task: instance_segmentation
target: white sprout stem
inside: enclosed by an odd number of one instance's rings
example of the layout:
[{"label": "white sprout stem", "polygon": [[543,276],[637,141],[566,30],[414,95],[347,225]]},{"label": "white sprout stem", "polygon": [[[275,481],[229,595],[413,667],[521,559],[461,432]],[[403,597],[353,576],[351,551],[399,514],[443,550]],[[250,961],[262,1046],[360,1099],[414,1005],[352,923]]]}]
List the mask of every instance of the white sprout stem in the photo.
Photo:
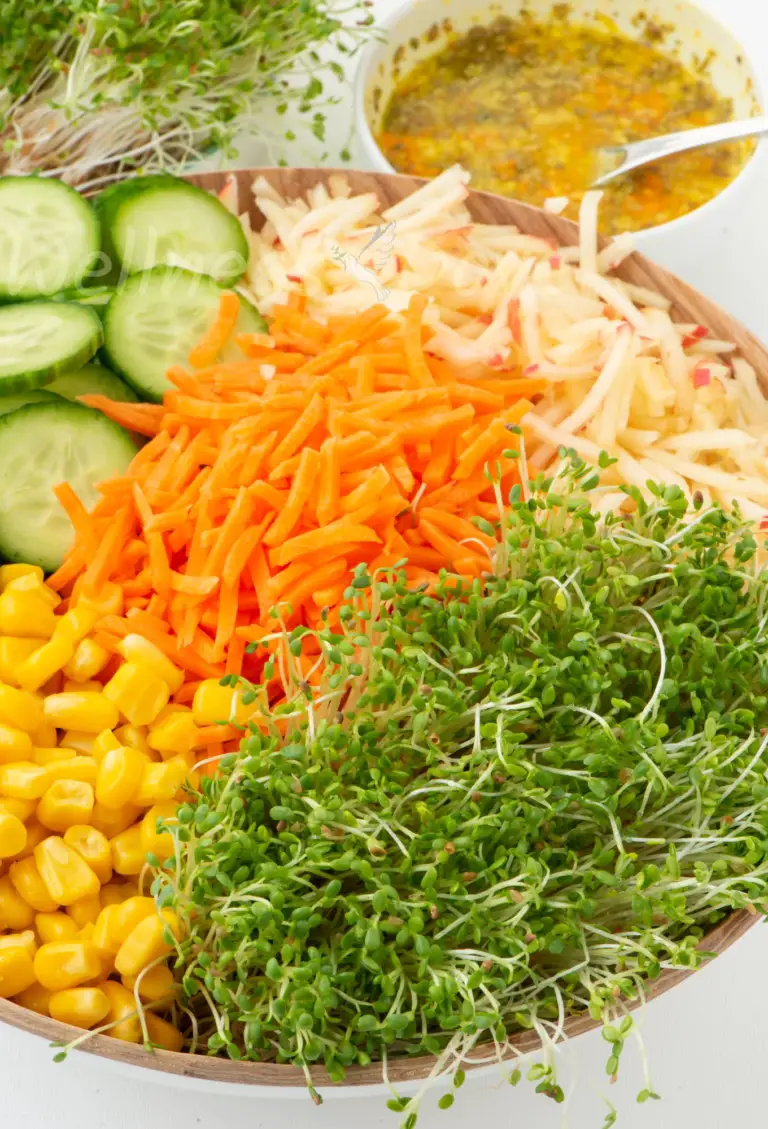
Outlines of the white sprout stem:
[{"label": "white sprout stem", "polygon": [[635,605],[635,610],[648,621],[656,638],[659,650],[660,667],[659,674],[654,692],[639,716],[639,721],[643,722],[656,707],[659,700],[666,675],[667,657],[663,638],[657,624],[650,614],[640,605]]}]

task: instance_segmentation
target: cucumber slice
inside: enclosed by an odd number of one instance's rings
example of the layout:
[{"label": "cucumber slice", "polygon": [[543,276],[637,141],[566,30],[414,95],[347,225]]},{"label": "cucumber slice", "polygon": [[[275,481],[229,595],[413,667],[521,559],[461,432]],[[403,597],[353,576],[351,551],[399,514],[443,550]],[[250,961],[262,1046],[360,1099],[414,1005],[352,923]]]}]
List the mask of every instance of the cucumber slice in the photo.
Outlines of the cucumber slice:
[{"label": "cucumber slice", "polygon": [[74,372],[64,374],[46,386],[46,390],[68,400],[77,400],[80,396],[88,394],[100,394],[119,402],[137,402],[137,396],[121,379],[108,369],[96,364],[89,364]]},{"label": "cucumber slice", "polygon": [[234,285],[244,274],[249,258],[248,241],[240,223],[215,197],[183,180],[163,174],[140,177],[108,188],[96,199],[96,209],[101,222],[105,248],[114,269],[121,271],[121,278],[162,264],[176,266],[213,277],[223,285]]},{"label": "cucumber slice", "polygon": [[60,181],[36,176],[0,177],[0,298],[18,300],[47,296],[78,284],[94,266],[100,251],[101,239],[98,220],[91,205],[74,190]]},{"label": "cucumber slice", "polygon": [[[213,279],[180,268],[157,267],[152,270],[135,275],[119,288],[107,309],[104,321],[105,335],[105,355],[110,367],[121,374],[142,398],[159,403],[170,386],[165,374],[173,364],[187,366],[190,351],[202,338],[216,317],[222,291]],[[266,324],[256,309],[242,299],[235,334],[265,332]],[[220,353],[221,361],[243,361],[245,356],[231,340]]]},{"label": "cucumber slice", "polygon": [[110,286],[95,286],[91,287],[74,288],[55,295],[53,300],[65,302],[71,302],[92,307],[99,311],[108,304],[114,294],[115,288]]},{"label": "cucumber slice", "polygon": [[136,446],[125,431],[96,410],[62,400],[57,403],[39,403],[20,408],[0,419],[0,553],[10,562],[37,564],[49,573],[59,567],[73,542],[74,532],[69,519],[53,493],[53,486],[67,480],[87,508],[91,508],[99,498],[96,484],[114,475],[125,473],[136,451]]},{"label": "cucumber slice", "polygon": [[90,308],[68,303],[40,301],[0,307],[0,394],[41,386],[59,374],[79,367],[90,359],[101,345],[103,338],[101,322],[97,314]]},{"label": "cucumber slice", "polygon": [[38,403],[57,403],[61,401],[61,397],[52,392],[45,389],[32,389],[27,391],[0,396],[0,416],[5,415],[29,404]]}]

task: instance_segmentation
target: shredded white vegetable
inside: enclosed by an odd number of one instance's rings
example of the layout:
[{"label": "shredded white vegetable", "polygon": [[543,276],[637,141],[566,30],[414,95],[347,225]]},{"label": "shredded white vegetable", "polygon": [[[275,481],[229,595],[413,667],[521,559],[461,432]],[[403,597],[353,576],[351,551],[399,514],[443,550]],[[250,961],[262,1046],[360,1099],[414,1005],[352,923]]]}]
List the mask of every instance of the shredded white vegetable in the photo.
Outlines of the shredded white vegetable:
[{"label": "shredded white vegetable", "polygon": [[[467,207],[469,175],[457,165],[383,212],[375,193],[352,194],[345,177],[335,174],[301,200],[284,200],[262,177],[252,186],[256,203],[267,222],[257,234],[241,216],[253,252],[245,289],[266,315],[295,292],[305,297],[309,315],[320,318],[354,314],[382,299],[395,316],[405,311],[414,293],[431,298],[424,318],[432,333],[426,350],[466,369],[465,380],[490,367],[496,376],[531,377],[535,409],[524,419],[530,467],[556,472],[563,445],[594,461],[602,449],[619,461],[604,474],[603,508],[618,497],[616,486],[627,481],[645,491],[648,479],[679,485],[689,495],[698,490],[706,500],[738,500],[748,517],[762,520],[768,508],[768,401],[754,369],[714,327],[673,323],[668,298],[610,275],[633,251],[632,237],[621,234],[600,251],[597,232],[600,193],[588,193],[581,206],[579,246],[558,247],[554,241],[507,226],[475,223]],[[231,180],[221,198],[234,213],[242,207]],[[554,213],[562,202],[552,200],[548,209]]]}]

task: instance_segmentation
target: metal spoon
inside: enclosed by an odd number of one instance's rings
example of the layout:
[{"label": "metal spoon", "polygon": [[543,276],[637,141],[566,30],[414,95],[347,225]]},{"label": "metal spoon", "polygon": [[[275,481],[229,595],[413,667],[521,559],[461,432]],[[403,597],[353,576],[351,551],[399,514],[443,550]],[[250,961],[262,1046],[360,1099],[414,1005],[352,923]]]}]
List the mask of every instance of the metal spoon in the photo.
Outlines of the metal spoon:
[{"label": "metal spoon", "polygon": [[593,187],[601,187],[632,170],[652,162],[672,155],[723,142],[746,138],[768,132],[768,117],[755,117],[743,121],[729,122],[678,132],[624,145],[603,147],[597,151],[601,155],[613,156],[624,155],[620,164],[594,181]]}]

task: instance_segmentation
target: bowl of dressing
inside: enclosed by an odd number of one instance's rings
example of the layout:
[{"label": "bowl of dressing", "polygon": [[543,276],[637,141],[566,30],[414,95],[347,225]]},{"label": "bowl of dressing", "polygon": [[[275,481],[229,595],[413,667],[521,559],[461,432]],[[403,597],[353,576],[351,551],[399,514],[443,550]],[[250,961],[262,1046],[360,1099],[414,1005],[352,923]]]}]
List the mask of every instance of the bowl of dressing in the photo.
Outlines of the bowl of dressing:
[{"label": "bowl of dressing", "polygon": [[[511,197],[576,218],[582,197],[600,171],[598,148],[762,113],[764,101],[758,74],[743,46],[715,19],[692,3],[665,0],[557,3],[552,0],[412,0],[383,24],[384,41],[369,45],[361,61],[356,88],[356,114],[363,150],[371,168],[430,177],[458,162],[472,173],[472,187]],[[705,258],[732,253],[731,228],[760,198],[760,184],[768,173],[768,147],[750,139],[677,155],[631,173],[606,188],[600,206],[600,231],[607,236],[632,231],[638,248],[706,288]]]}]

